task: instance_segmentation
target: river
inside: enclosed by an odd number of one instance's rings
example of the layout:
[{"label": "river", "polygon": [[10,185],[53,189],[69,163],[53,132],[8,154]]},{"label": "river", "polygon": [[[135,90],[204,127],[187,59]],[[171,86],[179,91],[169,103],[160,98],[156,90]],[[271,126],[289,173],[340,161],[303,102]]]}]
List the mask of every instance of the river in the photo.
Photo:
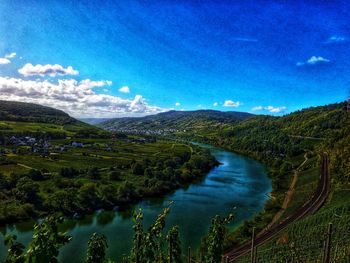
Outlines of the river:
[{"label": "river", "polygon": [[[134,209],[141,208],[144,214],[144,226],[149,226],[160,212],[172,201],[171,211],[167,218],[167,226],[179,225],[182,245],[184,249],[190,246],[194,248],[198,247],[202,236],[208,231],[212,217],[217,214],[226,215],[232,212],[235,214],[235,221],[228,227],[232,229],[262,210],[271,189],[271,182],[267,175],[266,167],[254,160],[219,148],[205,145],[200,145],[210,149],[212,153],[222,165],[212,169],[202,181],[190,185],[187,189],[182,188],[163,198],[147,200],[138,204]],[[59,262],[74,263],[84,262],[87,243],[89,238],[93,232],[103,233],[107,238],[109,246],[108,251],[108,257],[119,262],[123,254],[127,254],[130,250],[133,232],[132,227],[132,210],[122,212],[97,212],[80,220],[66,220],[63,228],[73,237],[71,242],[60,251]],[[20,242],[28,244],[32,235],[33,222],[29,221],[0,228],[1,234],[16,234]],[[3,262],[6,254],[6,249],[3,244],[3,235],[0,235],[0,262]]]}]

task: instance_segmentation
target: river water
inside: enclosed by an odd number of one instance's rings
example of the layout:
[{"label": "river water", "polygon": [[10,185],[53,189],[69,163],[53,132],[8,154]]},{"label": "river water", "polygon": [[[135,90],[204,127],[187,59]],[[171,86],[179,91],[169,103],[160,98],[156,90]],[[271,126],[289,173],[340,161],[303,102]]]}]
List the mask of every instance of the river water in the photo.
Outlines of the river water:
[{"label": "river water", "polygon": [[[208,230],[212,217],[217,214],[226,215],[233,212],[236,218],[229,228],[235,228],[245,220],[251,218],[257,213],[262,210],[265,202],[268,198],[268,194],[271,190],[271,182],[263,165],[253,159],[207,145],[200,145],[208,148],[222,165],[212,169],[202,181],[191,185],[185,189],[179,189],[164,198],[146,200],[137,205],[133,209],[141,208],[144,214],[144,224],[147,228],[162,210],[172,201],[171,211],[167,218],[167,227],[174,225],[179,225],[182,244],[185,253],[188,246],[195,248],[199,246],[201,238]],[[132,208],[128,211],[120,212],[97,212],[80,220],[67,220],[63,227],[73,238],[60,252],[59,261],[66,263],[75,263],[84,262],[87,243],[89,238],[93,232],[103,233],[107,238],[109,246],[108,251],[108,257],[119,262],[123,255],[129,252],[133,235],[132,226]],[[18,235],[18,241],[27,244],[31,240],[33,223],[29,221],[0,228],[2,234],[12,233]],[[6,249],[3,244],[3,235],[0,235],[0,262],[3,262],[6,254]]]}]

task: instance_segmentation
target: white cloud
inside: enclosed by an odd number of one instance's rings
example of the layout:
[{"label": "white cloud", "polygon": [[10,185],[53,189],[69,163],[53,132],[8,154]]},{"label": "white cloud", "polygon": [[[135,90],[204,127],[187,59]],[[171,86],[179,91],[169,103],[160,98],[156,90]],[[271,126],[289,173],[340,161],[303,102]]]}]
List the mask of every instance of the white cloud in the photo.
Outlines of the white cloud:
[{"label": "white cloud", "polygon": [[13,53],[7,54],[6,53],[5,58],[9,58],[10,59],[16,57],[16,53],[14,51]]},{"label": "white cloud", "polygon": [[296,63],[297,66],[312,65],[322,64],[330,62],[330,60],[322,57],[320,56],[316,57],[318,56],[312,56],[312,57],[308,59],[308,60],[304,62],[300,62]]},{"label": "white cloud", "polygon": [[119,91],[120,92],[125,93],[129,93],[130,91],[129,87],[128,86],[124,86],[120,88]]},{"label": "white cloud", "polygon": [[249,42],[258,42],[258,40],[253,38],[244,38],[237,37],[233,38],[234,41]]},{"label": "white cloud", "polygon": [[253,111],[263,111],[261,110],[269,111],[271,113],[280,113],[286,110],[287,108],[284,106],[277,107],[273,106],[269,106],[265,107],[258,105],[260,106],[256,106],[251,109]]},{"label": "white cloud", "polygon": [[252,111],[258,111],[263,110],[263,107],[261,106],[256,106],[252,108]]},{"label": "white cloud", "polygon": [[181,106],[181,103],[177,102],[175,104],[176,108],[177,107]]},{"label": "white cloud", "polygon": [[108,80],[100,81],[93,81],[89,79],[86,79],[79,82],[79,83],[82,87],[89,88],[99,87],[110,86],[112,85],[112,81]]},{"label": "white cloud", "polygon": [[348,40],[349,39],[343,36],[332,36],[323,43],[327,44],[331,44],[338,43],[347,42]]},{"label": "white cloud", "polygon": [[239,107],[241,104],[239,101],[235,102],[231,100],[227,100],[224,102],[224,106],[227,107]]},{"label": "white cloud", "polygon": [[0,99],[5,100],[11,100],[36,103],[60,109],[76,117],[106,117],[129,116],[141,116],[158,113],[167,110],[156,106],[149,105],[141,95],[136,95],[133,100],[123,99],[119,97],[106,94],[98,94],[93,90],[97,87],[103,87],[111,85],[111,81],[94,81],[87,79],[79,82],[73,79],[59,80],[54,83],[47,80],[25,80],[18,78],[0,77]]},{"label": "white cloud", "polygon": [[286,107],[284,106],[276,107],[272,106],[268,106],[263,109],[267,110],[272,113],[279,113],[284,111],[285,109],[286,111]]},{"label": "white cloud", "polygon": [[0,56],[0,65],[9,64],[11,63],[11,60],[10,59],[14,58],[16,55],[16,53],[9,53],[11,54],[6,54],[2,59]]},{"label": "white cloud", "polygon": [[8,59],[6,58],[5,58],[0,58],[0,65],[8,64],[12,62]]},{"label": "white cloud", "polygon": [[18,70],[19,73],[25,76],[31,76],[38,75],[43,76],[48,75],[52,77],[54,77],[58,75],[60,76],[67,75],[77,75],[80,73],[76,70],[74,70],[72,66],[68,66],[67,68],[62,67],[61,65],[55,64],[53,65],[49,64],[43,65],[39,64],[35,65],[35,66],[30,63],[28,63]]},{"label": "white cloud", "polygon": [[213,105],[214,107],[218,106],[218,102],[214,102]]}]

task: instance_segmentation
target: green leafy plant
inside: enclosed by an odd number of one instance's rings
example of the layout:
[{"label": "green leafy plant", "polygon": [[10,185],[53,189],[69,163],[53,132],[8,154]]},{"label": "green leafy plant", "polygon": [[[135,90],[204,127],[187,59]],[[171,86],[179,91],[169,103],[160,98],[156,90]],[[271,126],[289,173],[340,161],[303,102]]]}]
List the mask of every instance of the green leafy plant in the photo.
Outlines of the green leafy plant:
[{"label": "green leafy plant", "polygon": [[97,233],[93,233],[91,237],[88,242],[87,255],[86,259],[86,263],[101,263],[106,262],[106,250],[108,247],[107,240],[105,236],[103,235],[98,235]]}]

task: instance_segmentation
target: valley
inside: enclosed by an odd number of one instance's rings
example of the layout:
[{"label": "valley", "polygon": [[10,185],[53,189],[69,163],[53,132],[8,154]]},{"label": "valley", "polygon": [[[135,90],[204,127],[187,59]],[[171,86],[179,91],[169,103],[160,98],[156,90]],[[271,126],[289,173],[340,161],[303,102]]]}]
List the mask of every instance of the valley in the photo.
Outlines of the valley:
[{"label": "valley", "polygon": [[[273,186],[258,205],[250,204],[255,209],[243,213],[244,201],[233,201],[236,194],[229,193],[229,206],[206,215],[192,211],[203,219],[219,214],[223,215],[232,212],[238,217],[223,236],[223,251],[234,251],[228,253],[230,260],[248,260],[249,244],[253,228],[260,235],[256,245],[267,250],[281,251],[288,259],[291,255],[279,240],[286,237],[306,246],[300,236],[288,233],[295,228],[304,229],[310,218],[318,218],[321,225],[328,224],[333,219],[323,215],[335,210],[343,211],[342,217],[347,217],[348,205],[345,201],[348,195],[348,164],[349,116],[341,103],[310,108],[281,117],[247,115],[235,112],[225,113],[206,111],[184,113],[171,112],[153,116],[106,121],[98,124],[98,128],[78,121],[57,124],[41,120],[33,122],[14,121],[14,117],[1,119],[1,192],[4,198],[1,206],[2,224],[34,218],[40,218],[52,212],[79,220],[99,209],[127,211],[141,200],[168,195],[164,200],[171,201],[180,193],[186,194],[189,183],[199,184],[214,171],[224,169],[227,160],[214,157],[204,143],[216,146],[231,152],[251,157],[266,165]],[[318,193],[321,167],[326,167],[331,177],[329,194],[322,194],[321,202],[308,203]],[[190,238],[188,228],[183,243],[197,249],[193,257],[207,253],[207,243],[199,242],[200,236],[194,235],[197,241]],[[166,203],[162,198],[161,205],[151,206],[151,217],[147,217],[149,206],[137,205],[145,210],[148,226],[158,212],[162,215],[161,208],[166,210]],[[175,218],[170,217],[171,224],[176,224],[178,213],[175,203]],[[205,228],[210,228],[207,220],[199,232],[203,237]],[[339,252],[348,248],[337,243]],[[205,201],[206,207],[213,202],[212,198]],[[313,253],[321,255],[323,249],[317,249]],[[223,174],[218,174],[218,182],[224,179]],[[344,237],[338,233],[335,242]],[[327,151],[327,160],[321,157]],[[189,199],[186,207],[192,207]],[[263,252],[259,260],[265,260]],[[115,258],[116,254],[111,251],[110,255]],[[83,249],[78,256],[83,258]],[[334,253],[334,257],[345,258]],[[232,166],[233,171],[240,169]],[[242,191],[242,186],[235,191]],[[238,176],[233,174],[231,180]],[[130,232],[126,238],[131,239]]]}]

